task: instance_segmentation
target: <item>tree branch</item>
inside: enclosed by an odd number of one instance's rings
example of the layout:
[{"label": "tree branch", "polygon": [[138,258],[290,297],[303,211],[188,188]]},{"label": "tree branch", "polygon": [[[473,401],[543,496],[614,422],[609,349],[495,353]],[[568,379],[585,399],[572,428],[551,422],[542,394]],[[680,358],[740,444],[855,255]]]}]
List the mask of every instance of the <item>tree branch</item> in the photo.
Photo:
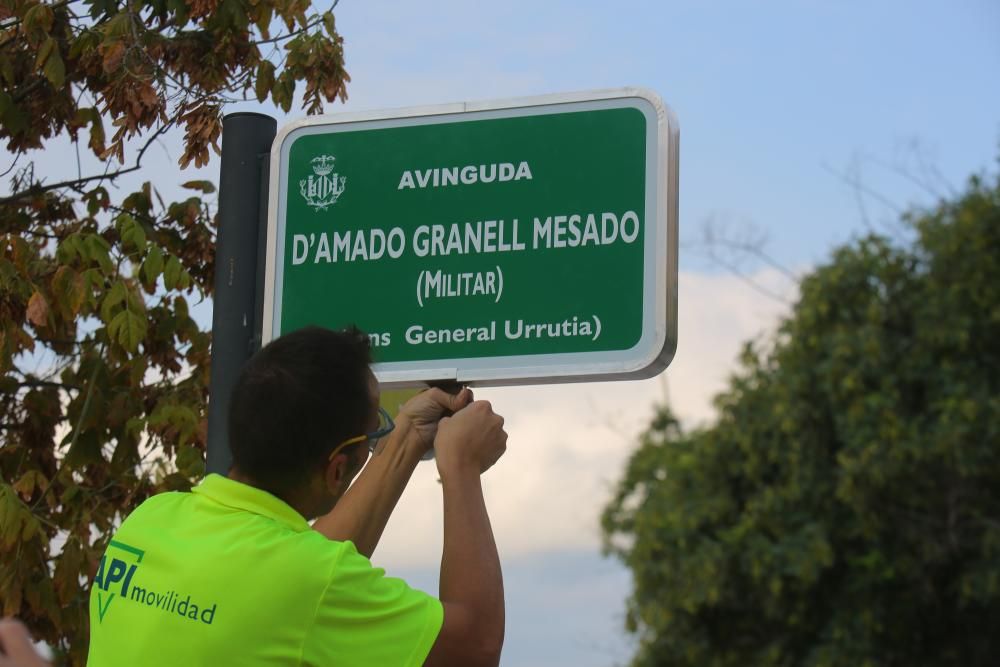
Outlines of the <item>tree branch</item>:
[{"label": "tree branch", "polygon": [[822,164],[824,169],[850,186],[882,203],[884,205],[898,215],[902,215],[904,211],[900,206],[878,192],[866,186],[856,177],[852,177],[838,171],[826,164]]},{"label": "tree branch", "polygon": [[119,177],[136,171],[140,169],[143,156],[152,143],[174,125],[174,121],[170,121],[155,131],[147,140],[138,153],[135,164],[130,167],[113,172],[58,182],[50,185],[35,184],[21,191],[0,199],[0,206],[28,197],[59,189],[70,188],[92,181],[114,180]]},{"label": "tree branch", "polygon": [[0,173],[0,178],[6,177],[16,166],[19,160],[24,153],[24,150],[18,150],[10,166],[2,173]]},{"label": "tree branch", "polygon": [[790,300],[764,287],[741,271],[737,266],[720,258],[714,252],[708,251],[708,257],[740,279],[759,293],[783,304],[788,305],[793,304]]},{"label": "tree branch", "polygon": [[750,243],[745,243],[724,238],[714,237],[712,243],[719,246],[751,255],[778,271],[790,280],[797,283],[800,281],[800,277],[787,268],[765,252],[761,248]]},{"label": "tree branch", "polygon": [[[76,444],[85,418],[89,410],[98,373],[105,349],[105,343],[102,341],[97,357],[94,362],[94,368],[91,374],[87,389],[87,391],[81,411],[76,423],[73,428],[71,441],[67,452],[72,451]],[[43,493],[36,502],[32,509],[40,504],[49,491],[54,487],[51,484]]]},{"label": "tree branch", "polygon": [[[786,305],[792,304],[788,299],[762,285],[756,280],[742,271],[738,264],[740,257],[750,256],[772,268],[794,284],[798,284],[801,278],[793,271],[782,264],[764,250],[767,240],[765,235],[760,233],[754,234],[754,227],[746,223],[743,234],[735,235],[726,233],[725,221],[718,223],[712,215],[703,222],[701,229],[702,237],[700,244],[694,244],[711,260],[748,284],[760,293]],[[731,252],[718,254],[717,249],[729,250]],[[730,258],[722,257],[723,254],[732,256]]]},{"label": "tree branch", "polygon": [[282,35],[269,39],[252,42],[253,45],[258,46],[265,44],[275,43],[286,40],[304,33],[322,23],[322,19],[316,18],[298,30],[287,33],[289,34]]},{"label": "tree branch", "polygon": [[82,388],[78,385],[77,385],[51,381],[30,379],[23,381],[17,383],[18,388],[41,387],[52,387],[65,390],[73,390],[78,391]]},{"label": "tree branch", "polygon": [[16,92],[16,94],[12,96],[12,99],[15,104],[21,101],[36,89],[47,83],[47,79],[43,77],[38,77],[24,88]]}]

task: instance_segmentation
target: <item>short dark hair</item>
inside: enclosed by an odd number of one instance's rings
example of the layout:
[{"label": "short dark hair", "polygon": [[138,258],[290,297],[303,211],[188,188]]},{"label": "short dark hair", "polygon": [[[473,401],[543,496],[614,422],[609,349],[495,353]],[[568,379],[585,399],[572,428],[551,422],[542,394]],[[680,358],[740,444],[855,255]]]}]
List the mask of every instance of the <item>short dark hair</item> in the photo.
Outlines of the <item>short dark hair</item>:
[{"label": "short dark hair", "polygon": [[258,351],[244,366],[232,393],[228,417],[230,446],[234,466],[261,488],[281,497],[307,481],[336,444],[363,432],[371,409],[368,368],[371,360],[369,337],[353,327],[338,331],[312,326],[279,337]]}]

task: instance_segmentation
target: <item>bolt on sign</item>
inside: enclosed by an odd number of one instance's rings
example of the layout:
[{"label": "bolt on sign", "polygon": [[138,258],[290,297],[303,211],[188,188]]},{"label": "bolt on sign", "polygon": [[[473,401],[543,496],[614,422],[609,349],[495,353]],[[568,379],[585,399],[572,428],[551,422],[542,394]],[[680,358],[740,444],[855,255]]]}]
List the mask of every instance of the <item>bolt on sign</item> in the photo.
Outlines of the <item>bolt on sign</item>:
[{"label": "bolt on sign", "polygon": [[369,333],[374,346],[375,370],[382,384],[402,386],[445,380],[484,385],[641,378],[654,375],[670,363],[676,344],[678,128],[674,114],[650,90],[628,89],[326,116],[294,122],[279,132],[272,147],[265,277],[263,341],[311,324],[335,328],[353,324]]}]

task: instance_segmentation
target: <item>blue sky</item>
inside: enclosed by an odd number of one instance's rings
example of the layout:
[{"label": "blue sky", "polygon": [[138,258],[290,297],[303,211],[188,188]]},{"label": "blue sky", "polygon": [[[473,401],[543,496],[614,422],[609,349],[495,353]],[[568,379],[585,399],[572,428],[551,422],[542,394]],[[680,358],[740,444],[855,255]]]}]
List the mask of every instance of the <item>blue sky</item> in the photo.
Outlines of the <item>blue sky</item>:
[{"label": "blue sky", "polygon": [[[1000,144],[1000,4],[994,0],[938,2],[844,0],[601,2],[461,2],[457,0],[341,0],[336,13],[352,78],[348,105],[328,105],[328,113],[638,85],[657,91],[678,115],[681,131],[680,188],[681,261],[679,347],[674,363],[661,377],[641,382],[480,390],[508,420],[509,452],[484,480],[506,574],[508,622],[504,667],[610,665],[627,663],[631,639],[623,634],[623,602],[629,591],[628,571],[599,555],[598,514],[655,402],[668,399],[688,424],[711,420],[711,396],[722,389],[742,340],[765,335],[788,308],[784,300],[770,298],[704,257],[697,244],[704,221],[714,220],[735,235],[766,235],[768,253],[800,272],[824,260],[832,247],[866,231],[864,217],[876,228],[895,217],[893,207],[850,186],[843,178],[854,178],[896,206],[929,205],[975,172],[995,168]],[[440,496],[432,465],[424,464],[408,489],[373,560],[393,573],[435,592],[440,552]],[[197,176],[176,173],[180,137],[175,133],[149,159],[145,173],[167,197],[180,193],[172,185]],[[796,286],[756,261],[741,264],[751,280],[790,300]],[[39,163],[53,179],[76,164],[71,155],[54,148]],[[280,125],[301,116],[246,102],[232,107],[278,115]],[[199,176],[217,179],[217,158]],[[207,304],[199,311],[206,325],[211,319]]]},{"label": "blue sky", "polygon": [[[896,164],[913,160],[906,147],[917,141],[925,158],[955,185],[969,173],[992,163],[1000,145],[1000,88],[990,84],[1000,78],[1000,6],[995,2],[877,2],[808,0],[776,2],[362,2],[343,0],[337,22],[345,37],[348,68],[354,77],[349,107],[393,106],[642,84],[657,91],[679,115],[682,134],[681,219],[688,234],[709,214],[750,221],[770,231],[772,251],[785,263],[815,262],[857,228],[859,215],[852,190],[828,170],[847,172],[861,155]],[[864,181],[900,204],[926,200],[926,193],[864,159],[860,160]]]}]

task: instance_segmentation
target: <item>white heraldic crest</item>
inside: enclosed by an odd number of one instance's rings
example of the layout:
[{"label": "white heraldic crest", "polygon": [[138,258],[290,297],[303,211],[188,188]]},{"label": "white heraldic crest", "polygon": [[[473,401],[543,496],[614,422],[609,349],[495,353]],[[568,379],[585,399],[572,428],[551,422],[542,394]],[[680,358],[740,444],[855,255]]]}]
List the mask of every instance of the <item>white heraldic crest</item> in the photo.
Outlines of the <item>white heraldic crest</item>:
[{"label": "white heraldic crest", "polygon": [[300,192],[308,204],[318,210],[325,210],[336,202],[345,189],[346,177],[333,173],[335,157],[331,155],[322,155],[312,159],[311,162],[314,175],[300,181]]}]

